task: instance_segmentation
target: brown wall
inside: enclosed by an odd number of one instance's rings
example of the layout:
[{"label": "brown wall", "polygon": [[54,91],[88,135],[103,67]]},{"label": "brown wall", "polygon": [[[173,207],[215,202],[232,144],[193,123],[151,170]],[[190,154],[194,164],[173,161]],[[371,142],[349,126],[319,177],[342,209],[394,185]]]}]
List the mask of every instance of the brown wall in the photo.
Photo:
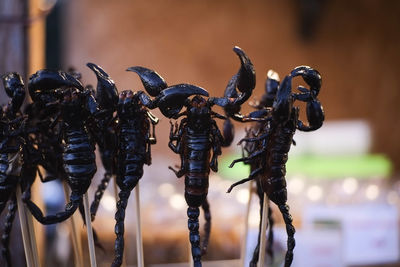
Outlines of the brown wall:
[{"label": "brown wall", "polygon": [[[84,75],[90,82],[94,82],[94,75],[84,67],[85,62],[92,61],[101,65],[113,77],[120,89],[143,89],[135,74],[123,71],[129,66],[140,65],[155,69],[171,84],[186,82],[204,87],[214,95],[221,95],[229,79],[237,70],[239,63],[231,48],[235,45],[242,47],[251,58],[257,71],[258,82],[255,97],[261,96],[266,71],[273,67],[282,77],[297,65],[310,65],[319,70],[323,76],[323,86],[320,97],[325,109],[327,120],[346,119],[368,119],[373,126],[374,140],[373,151],[386,153],[395,161],[397,170],[400,166],[400,143],[396,138],[400,136],[399,115],[396,104],[400,97],[400,72],[397,65],[400,60],[400,1],[353,1],[325,0],[316,22],[314,38],[306,42],[301,39],[298,34],[300,11],[298,1],[234,1],[220,0],[187,1],[171,0],[139,1],[117,0],[78,1],[71,1],[65,14],[68,19],[64,42],[66,54],[65,66],[73,65],[83,71]],[[164,127],[169,127],[165,120]],[[251,110],[246,106],[245,111]]]}]

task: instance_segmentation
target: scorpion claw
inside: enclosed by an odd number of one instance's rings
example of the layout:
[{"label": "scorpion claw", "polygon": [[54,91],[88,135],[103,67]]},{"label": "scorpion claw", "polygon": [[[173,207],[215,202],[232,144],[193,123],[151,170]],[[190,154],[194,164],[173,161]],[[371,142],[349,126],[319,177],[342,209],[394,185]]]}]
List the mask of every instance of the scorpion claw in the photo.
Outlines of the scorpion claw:
[{"label": "scorpion claw", "polygon": [[145,89],[150,96],[155,97],[159,95],[161,91],[167,88],[168,86],[164,79],[156,72],[153,70],[149,69],[139,66],[133,66],[135,67],[130,67],[126,70],[128,71],[136,72],[139,76]]},{"label": "scorpion claw", "polygon": [[160,110],[166,117],[171,118],[177,115],[184,105],[187,98],[193,95],[198,95],[209,96],[208,92],[204,89],[200,87],[194,85],[186,84],[179,84],[167,88],[161,91],[158,97],[159,101],[158,102],[158,106]]},{"label": "scorpion claw", "polygon": [[291,71],[291,76],[294,77],[301,75],[303,79],[310,87],[311,94],[314,98],[315,97],[317,96],[320,90],[322,82],[322,79],[320,73],[316,70],[308,66],[300,66]]},{"label": "scorpion claw", "polygon": [[107,109],[114,111],[116,106],[118,102],[118,91],[113,80],[110,77],[101,67],[93,63],[87,63],[87,66],[94,72],[96,76],[98,81],[96,91],[96,100],[102,108]]}]

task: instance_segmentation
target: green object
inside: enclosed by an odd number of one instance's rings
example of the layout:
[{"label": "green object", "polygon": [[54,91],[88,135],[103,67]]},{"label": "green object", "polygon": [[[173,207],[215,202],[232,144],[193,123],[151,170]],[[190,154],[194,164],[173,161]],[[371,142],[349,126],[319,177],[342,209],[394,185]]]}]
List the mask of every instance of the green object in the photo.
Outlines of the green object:
[{"label": "green object", "polygon": [[[386,156],[378,154],[371,154],[367,155],[347,156],[326,156],[306,155],[289,157],[286,168],[287,170],[287,176],[302,175],[308,178],[317,179],[339,179],[351,176],[352,177],[363,179],[363,178],[380,177],[384,178],[390,176],[392,169],[392,165],[390,161]],[[230,155],[223,158],[221,161],[219,174],[226,179],[239,180],[248,177],[250,168],[246,165],[242,163],[238,163],[232,168],[228,168],[229,165],[233,160],[241,157],[241,155]]]}]

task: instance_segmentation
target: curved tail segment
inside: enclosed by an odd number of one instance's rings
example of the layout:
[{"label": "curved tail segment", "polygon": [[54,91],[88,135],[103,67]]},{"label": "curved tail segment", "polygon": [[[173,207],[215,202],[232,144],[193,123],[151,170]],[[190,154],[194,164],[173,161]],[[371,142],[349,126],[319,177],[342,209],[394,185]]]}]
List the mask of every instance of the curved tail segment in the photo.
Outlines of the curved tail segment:
[{"label": "curved tail segment", "polygon": [[125,212],[128,202],[129,197],[131,192],[130,190],[121,190],[119,193],[119,200],[117,203],[117,211],[115,215],[116,224],[115,227],[115,233],[117,237],[115,241],[115,245],[114,249],[115,251],[115,255],[114,260],[112,264],[112,267],[118,267],[122,265],[124,248],[124,228]]},{"label": "curved tail segment", "polygon": [[202,266],[201,262],[202,250],[200,246],[199,222],[199,215],[200,211],[198,207],[188,207],[187,211],[188,219],[189,238],[191,245],[191,249],[193,260],[194,267],[200,267]]}]

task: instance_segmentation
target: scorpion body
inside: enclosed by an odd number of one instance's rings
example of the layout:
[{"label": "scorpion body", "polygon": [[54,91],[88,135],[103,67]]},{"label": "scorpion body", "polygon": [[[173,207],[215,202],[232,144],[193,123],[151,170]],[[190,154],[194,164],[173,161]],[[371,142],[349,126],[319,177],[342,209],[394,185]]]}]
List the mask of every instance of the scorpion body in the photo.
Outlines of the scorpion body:
[{"label": "scorpion body", "polygon": [[[217,173],[218,169],[218,157],[221,153],[221,147],[229,145],[233,138],[230,122],[224,124],[224,137],[221,133],[214,118],[229,119],[213,111],[212,106],[216,104],[223,107],[228,116],[240,120],[242,115],[238,114],[241,106],[250,96],[255,84],[255,74],[252,63],[244,52],[236,46],[234,50],[241,61],[241,67],[238,73],[231,80],[228,85],[223,98],[210,98],[206,99],[202,96],[208,96],[208,91],[193,85],[183,84],[170,87],[162,91],[163,95],[158,104],[161,111],[167,117],[176,119],[184,115],[179,124],[171,125],[169,146],[172,151],[180,155],[181,165],[179,170],[170,169],[179,177],[185,176],[185,197],[188,207],[187,211],[189,235],[194,266],[202,266],[201,257],[207,249],[211,225],[211,216],[207,199],[210,169]],[[205,234],[202,244],[200,244],[199,224],[200,206],[203,208],[205,217]],[[183,106],[187,107],[184,112],[179,113]],[[240,90],[240,96],[236,91],[236,87]],[[187,98],[194,94],[192,100]]]},{"label": "scorpion body", "polygon": [[[236,163],[242,161],[246,163],[254,163],[257,168],[251,172],[248,178],[239,181],[233,184],[228,190],[229,193],[235,186],[257,178],[262,190],[268,197],[273,202],[277,205],[283,217],[286,227],[288,237],[287,244],[287,251],[285,259],[285,267],[290,266],[293,259],[293,250],[295,246],[295,241],[294,237],[295,231],[287,203],[286,174],[286,164],[288,157],[288,153],[293,142],[293,136],[296,130],[309,131],[315,130],[322,126],[324,115],[322,107],[317,98],[321,85],[321,75],[315,70],[306,66],[302,66],[294,69],[288,77],[287,75],[278,89],[272,107],[262,112],[258,111],[249,116],[249,120],[263,121],[257,136],[242,139],[240,143],[244,141],[255,144],[255,150],[247,156],[233,161],[230,168]],[[293,106],[295,100],[307,102],[307,118],[310,125],[305,125],[299,119],[299,108]],[[300,86],[298,88],[302,93],[292,93],[292,88],[291,86],[292,78],[301,75],[308,85],[310,85],[310,90]],[[254,265],[254,262],[249,265]]]},{"label": "scorpion body", "polygon": [[43,224],[54,224],[68,219],[76,210],[82,202],[82,196],[86,193],[96,169],[95,156],[94,152],[95,148],[93,140],[89,132],[90,122],[98,111],[98,107],[94,98],[89,91],[84,89],[80,82],[75,78],[64,72],[59,72],[46,70],[39,71],[30,77],[29,90],[32,98],[35,102],[39,99],[47,104],[57,103],[59,107],[58,119],[62,117],[60,131],[63,149],[62,153],[63,165],[64,171],[67,177],[67,181],[71,189],[70,202],[66,205],[65,210],[54,215],[44,216],[40,209],[30,199],[30,188],[24,192],[23,199],[34,217]]}]

